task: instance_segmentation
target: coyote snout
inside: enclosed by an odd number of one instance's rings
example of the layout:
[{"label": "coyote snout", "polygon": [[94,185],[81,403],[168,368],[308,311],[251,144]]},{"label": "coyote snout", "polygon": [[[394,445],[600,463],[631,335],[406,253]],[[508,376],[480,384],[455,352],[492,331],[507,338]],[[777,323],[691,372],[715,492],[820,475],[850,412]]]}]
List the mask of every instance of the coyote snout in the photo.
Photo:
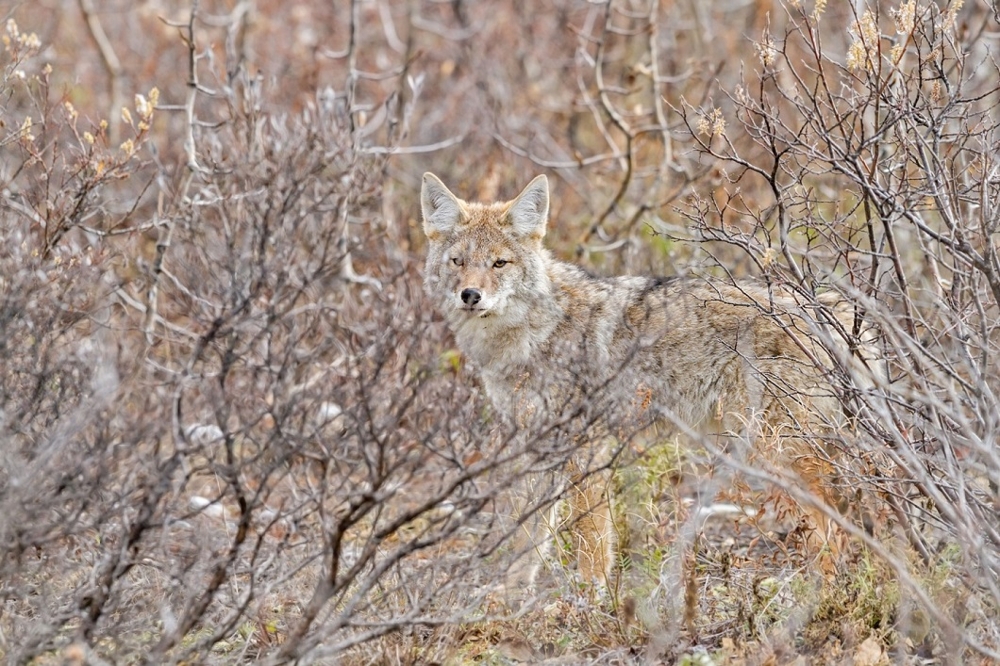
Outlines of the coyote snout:
[{"label": "coyote snout", "polygon": [[461,298],[462,302],[471,307],[480,302],[482,295],[479,290],[471,288],[464,288],[461,293]]},{"label": "coyote snout", "polygon": [[[464,354],[480,372],[485,389],[498,411],[519,425],[537,425],[539,416],[565,408],[568,399],[577,401],[603,426],[586,430],[607,435],[655,423],[659,432],[712,433],[714,442],[726,437],[753,442],[757,432],[781,433],[784,462],[821,496],[831,465],[819,459],[809,437],[833,431],[842,413],[838,399],[827,379],[827,369],[849,357],[845,338],[852,329],[853,313],[826,306],[821,323],[789,295],[778,295],[749,283],[623,276],[594,278],[576,266],[554,260],[542,244],[548,222],[549,192],[545,176],[536,177],[514,201],[490,204],[470,203],[458,199],[432,174],[424,174],[421,198],[425,234],[429,241],[424,287],[447,319]],[[579,571],[584,578],[601,580],[610,574],[614,537],[608,500],[602,489],[573,480],[569,506],[578,513]],[[825,513],[814,512],[818,531],[826,527]]]}]

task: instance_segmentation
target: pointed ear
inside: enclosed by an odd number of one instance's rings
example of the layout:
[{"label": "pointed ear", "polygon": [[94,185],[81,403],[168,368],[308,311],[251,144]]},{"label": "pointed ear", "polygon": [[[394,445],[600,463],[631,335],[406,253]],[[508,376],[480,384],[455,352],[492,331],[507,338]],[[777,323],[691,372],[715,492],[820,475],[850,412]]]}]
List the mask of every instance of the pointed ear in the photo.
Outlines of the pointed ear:
[{"label": "pointed ear", "polygon": [[549,206],[549,193],[546,175],[539,175],[530,182],[514,201],[509,210],[509,219],[516,234],[540,239],[545,235]]},{"label": "pointed ear", "polygon": [[423,174],[421,194],[421,202],[424,232],[430,238],[435,238],[452,232],[459,223],[461,216],[461,203],[434,174],[428,172]]}]

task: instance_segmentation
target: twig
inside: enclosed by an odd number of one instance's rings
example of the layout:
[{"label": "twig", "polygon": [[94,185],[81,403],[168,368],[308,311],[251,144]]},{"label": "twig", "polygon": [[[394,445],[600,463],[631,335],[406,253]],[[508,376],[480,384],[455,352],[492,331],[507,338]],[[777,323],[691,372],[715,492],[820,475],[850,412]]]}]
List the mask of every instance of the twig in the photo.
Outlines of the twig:
[{"label": "twig", "polygon": [[[183,183],[178,193],[178,201],[186,201],[188,189],[195,175],[204,171],[198,163],[194,136],[195,116],[195,103],[198,91],[197,58],[194,25],[200,0],[193,0],[187,25],[187,35],[185,41],[188,48],[188,94],[185,106],[186,118],[184,148],[188,173],[184,176]],[[151,346],[154,342],[153,328],[158,319],[157,309],[159,286],[166,254],[172,239],[174,227],[173,221],[168,219],[162,224],[156,246],[156,253],[152,268],[152,277],[147,294],[148,307],[144,327],[146,343]]]},{"label": "twig", "polygon": [[109,138],[112,144],[117,145],[120,138],[120,122],[117,116],[124,103],[121,87],[122,69],[121,63],[96,14],[92,0],[79,0],[79,5],[91,35],[97,45],[109,77],[110,95],[110,106],[108,118],[109,128]]}]

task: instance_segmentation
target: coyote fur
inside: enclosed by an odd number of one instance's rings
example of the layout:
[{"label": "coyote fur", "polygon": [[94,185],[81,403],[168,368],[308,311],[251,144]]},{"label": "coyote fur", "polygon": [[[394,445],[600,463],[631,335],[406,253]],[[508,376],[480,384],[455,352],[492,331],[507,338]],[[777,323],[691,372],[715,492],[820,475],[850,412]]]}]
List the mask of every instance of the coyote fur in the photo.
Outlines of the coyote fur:
[{"label": "coyote fur", "polygon": [[[820,325],[787,295],[777,296],[749,283],[684,278],[670,279],[628,276],[594,278],[578,266],[555,260],[543,244],[550,209],[547,177],[538,175],[513,201],[484,204],[459,200],[433,173],[423,175],[421,198],[424,231],[429,241],[424,288],[453,331],[458,347],[479,373],[486,392],[496,409],[516,425],[527,426],[575,401],[585,402],[597,417],[607,422],[606,434],[631,423],[655,423],[683,433],[726,433],[747,437],[748,430],[800,429],[817,422],[835,423],[842,409],[823,371],[836,361],[815,338]],[[574,530],[580,576],[600,582],[610,574],[614,557],[614,530],[604,481],[573,482],[568,503],[579,519]],[[785,455],[788,464],[816,491],[830,467],[802,449]],[[826,322],[826,333],[835,328],[844,341],[852,327],[841,312],[842,323]],[[825,529],[826,521],[818,514],[818,529]]]}]

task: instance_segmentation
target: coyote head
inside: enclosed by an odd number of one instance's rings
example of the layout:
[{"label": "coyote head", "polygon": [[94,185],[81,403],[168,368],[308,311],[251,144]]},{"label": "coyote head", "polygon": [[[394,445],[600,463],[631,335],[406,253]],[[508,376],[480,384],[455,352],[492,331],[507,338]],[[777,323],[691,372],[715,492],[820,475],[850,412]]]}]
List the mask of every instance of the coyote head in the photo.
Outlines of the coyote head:
[{"label": "coyote head", "polygon": [[421,195],[423,228],[429,241],[425,278],[425,289],[453,326],[460,326],[474,319],[492,319],[516,325],[526,316],[528,307],[549,288],[545,267],[549,257],[542,246],[548,214],[549,198],[547,181],[544,175],[536,177],[513,201],[488,204],[466,202],[459,199],[433,174],[424,173]]}]

